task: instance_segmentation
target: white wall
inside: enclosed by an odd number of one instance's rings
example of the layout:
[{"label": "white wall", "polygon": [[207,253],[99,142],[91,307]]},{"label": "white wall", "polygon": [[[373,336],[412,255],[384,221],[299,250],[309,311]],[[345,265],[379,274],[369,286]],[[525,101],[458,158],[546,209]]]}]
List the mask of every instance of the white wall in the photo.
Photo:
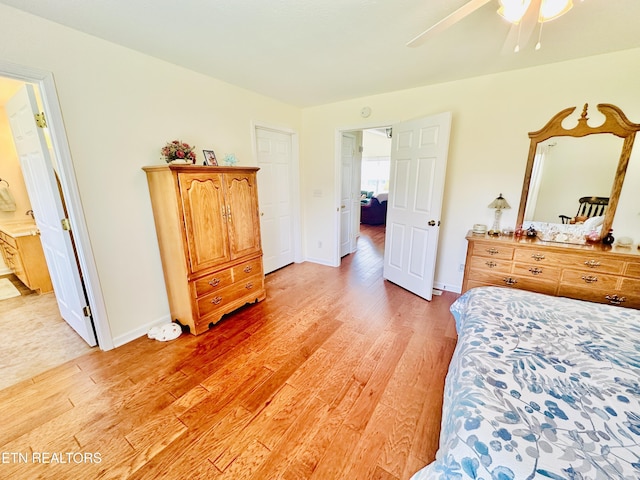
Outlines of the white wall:
[{"label": "white wall", "polygon": [[93,37],[0,4],[0,60],[53,72],[89,233],[114,343],[118,345],[146,332],[148,325],[168,317],[168,307],[148,191],[142,165],[163,163],[158,150],[168,141],[179,139],[197,146],[200,162],[202,149],[213,149],[220,159],[227,153],[235,153],[241,165],[255,165],[252,155],[252,121],[296,130],[300,129],[300,110],[296,108]]},{"label": "white wall", "polygon": [[[465,234],[475,222],[491,225],[493,212],[486,206],[501,192],[513,207],[503,213],[502,226],[515,226],[529,144],[528,132],[542,128],[551,117],[564,108],[589,103],[595,113],[591,118],[597,119],[596,103],[611,103],[622,108],[630,120],[640,123],[640,95],[637,87],[640,76],[640,48],[539,67],[362,98],[304,109],[301,141],[303,209],[305,218],[314,218],[314,223],[307,222],[304,239],[308,255],[333,263],[335,248],[331,241],[336,238],[335,151],[335,131],[346,126],[362,125],[359,113],[363,106],[371,106],[372,114],[367,120],[372,127],[451,110],[453,117],[436,278],[436,286],[457,291],[461,287],[462,277],[459,267],[465,260],[466,247]],[[640,163],[640,145],[636,145],[633,163]],[[321,191],[322,197],[310,195],[313,190]]]}]

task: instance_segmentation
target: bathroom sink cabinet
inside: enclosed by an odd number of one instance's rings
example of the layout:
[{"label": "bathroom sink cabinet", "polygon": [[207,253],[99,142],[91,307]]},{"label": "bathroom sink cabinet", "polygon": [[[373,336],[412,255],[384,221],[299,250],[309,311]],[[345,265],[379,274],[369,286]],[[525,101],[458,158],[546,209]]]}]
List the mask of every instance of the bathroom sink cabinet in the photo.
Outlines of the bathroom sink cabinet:
[{"label": "bathroom sink cabinet", "polygon": [[46,263],[42,246],[39,235],[30,234],[24,235],[15,235],[9,234],[10,230],[5,231],[0,229],[0,247],[5,263],[12,271],[29,289],[34,290],[39,293],[47,293],[53,291],[52,285]]}]

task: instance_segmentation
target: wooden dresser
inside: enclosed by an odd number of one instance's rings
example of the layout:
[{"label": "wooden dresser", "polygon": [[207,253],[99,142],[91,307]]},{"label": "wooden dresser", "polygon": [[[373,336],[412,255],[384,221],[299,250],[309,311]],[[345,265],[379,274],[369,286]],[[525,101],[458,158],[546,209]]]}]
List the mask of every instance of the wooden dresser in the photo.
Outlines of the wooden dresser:
[{"label": "wooden dresser", "polygon": [[259,168],[241,167],[220,167],[161,165],[142,168],[147,176],[171,314],[173,319],[188,327],[191,333],[200,334],[207,330],[224,315],[244,305],[266,299],[261,245],[256,173]]},{"label": "wooden dresser", "polygon": [[542,242],[535,239],[479,235],[470,233],[466,236],[468,246],[462,291],[479,286],[490,285],[524,289],[556,296],[561,296],[640,309],[640,252],[635,245],[631,248],[611,247],[600,245],[576,245]]}]

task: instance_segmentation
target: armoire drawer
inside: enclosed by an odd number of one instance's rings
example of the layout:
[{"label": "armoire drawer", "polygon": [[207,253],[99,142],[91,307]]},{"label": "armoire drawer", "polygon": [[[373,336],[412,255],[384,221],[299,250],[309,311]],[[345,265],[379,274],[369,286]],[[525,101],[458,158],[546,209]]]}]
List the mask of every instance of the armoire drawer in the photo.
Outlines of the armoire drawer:
[{"label": "armoire drawer", "polygon": [[254,292],[263,289],[263,277],[261,274],[249,277],[233,284],[232,285],[196,299],[199,317],[202,318],[218,310],[224,310],[230,304],[239,300],[244,297],[251,297]]},{"label": "armoire drawer", "polygon": [[233,281],[231,271],[227,269],[206,276],[194,281],[196,292],[196,296],[199,297],[232,285]]},{"label": "armoire drawer", "polygon": [[247,278],[255,275],[262,274],[262,257],[243,263],[232,268],[233,276],[233,281],[236,282]]}]

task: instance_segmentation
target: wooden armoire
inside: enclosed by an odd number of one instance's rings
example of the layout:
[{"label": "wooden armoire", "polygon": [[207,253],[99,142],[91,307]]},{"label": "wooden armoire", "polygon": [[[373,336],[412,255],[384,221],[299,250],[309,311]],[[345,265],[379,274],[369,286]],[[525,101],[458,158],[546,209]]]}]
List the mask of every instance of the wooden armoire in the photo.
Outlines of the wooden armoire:
[{"label": "wooden armoire", "polygon": [[172,319],[189,328],[190,332],[197,335],[206,331],[224,315],[248,303],[260,301],[266,298],[264,283],[257,190],[256,167],[221,167],[186,165],[161,165],[142,168],[146,172]]}]

